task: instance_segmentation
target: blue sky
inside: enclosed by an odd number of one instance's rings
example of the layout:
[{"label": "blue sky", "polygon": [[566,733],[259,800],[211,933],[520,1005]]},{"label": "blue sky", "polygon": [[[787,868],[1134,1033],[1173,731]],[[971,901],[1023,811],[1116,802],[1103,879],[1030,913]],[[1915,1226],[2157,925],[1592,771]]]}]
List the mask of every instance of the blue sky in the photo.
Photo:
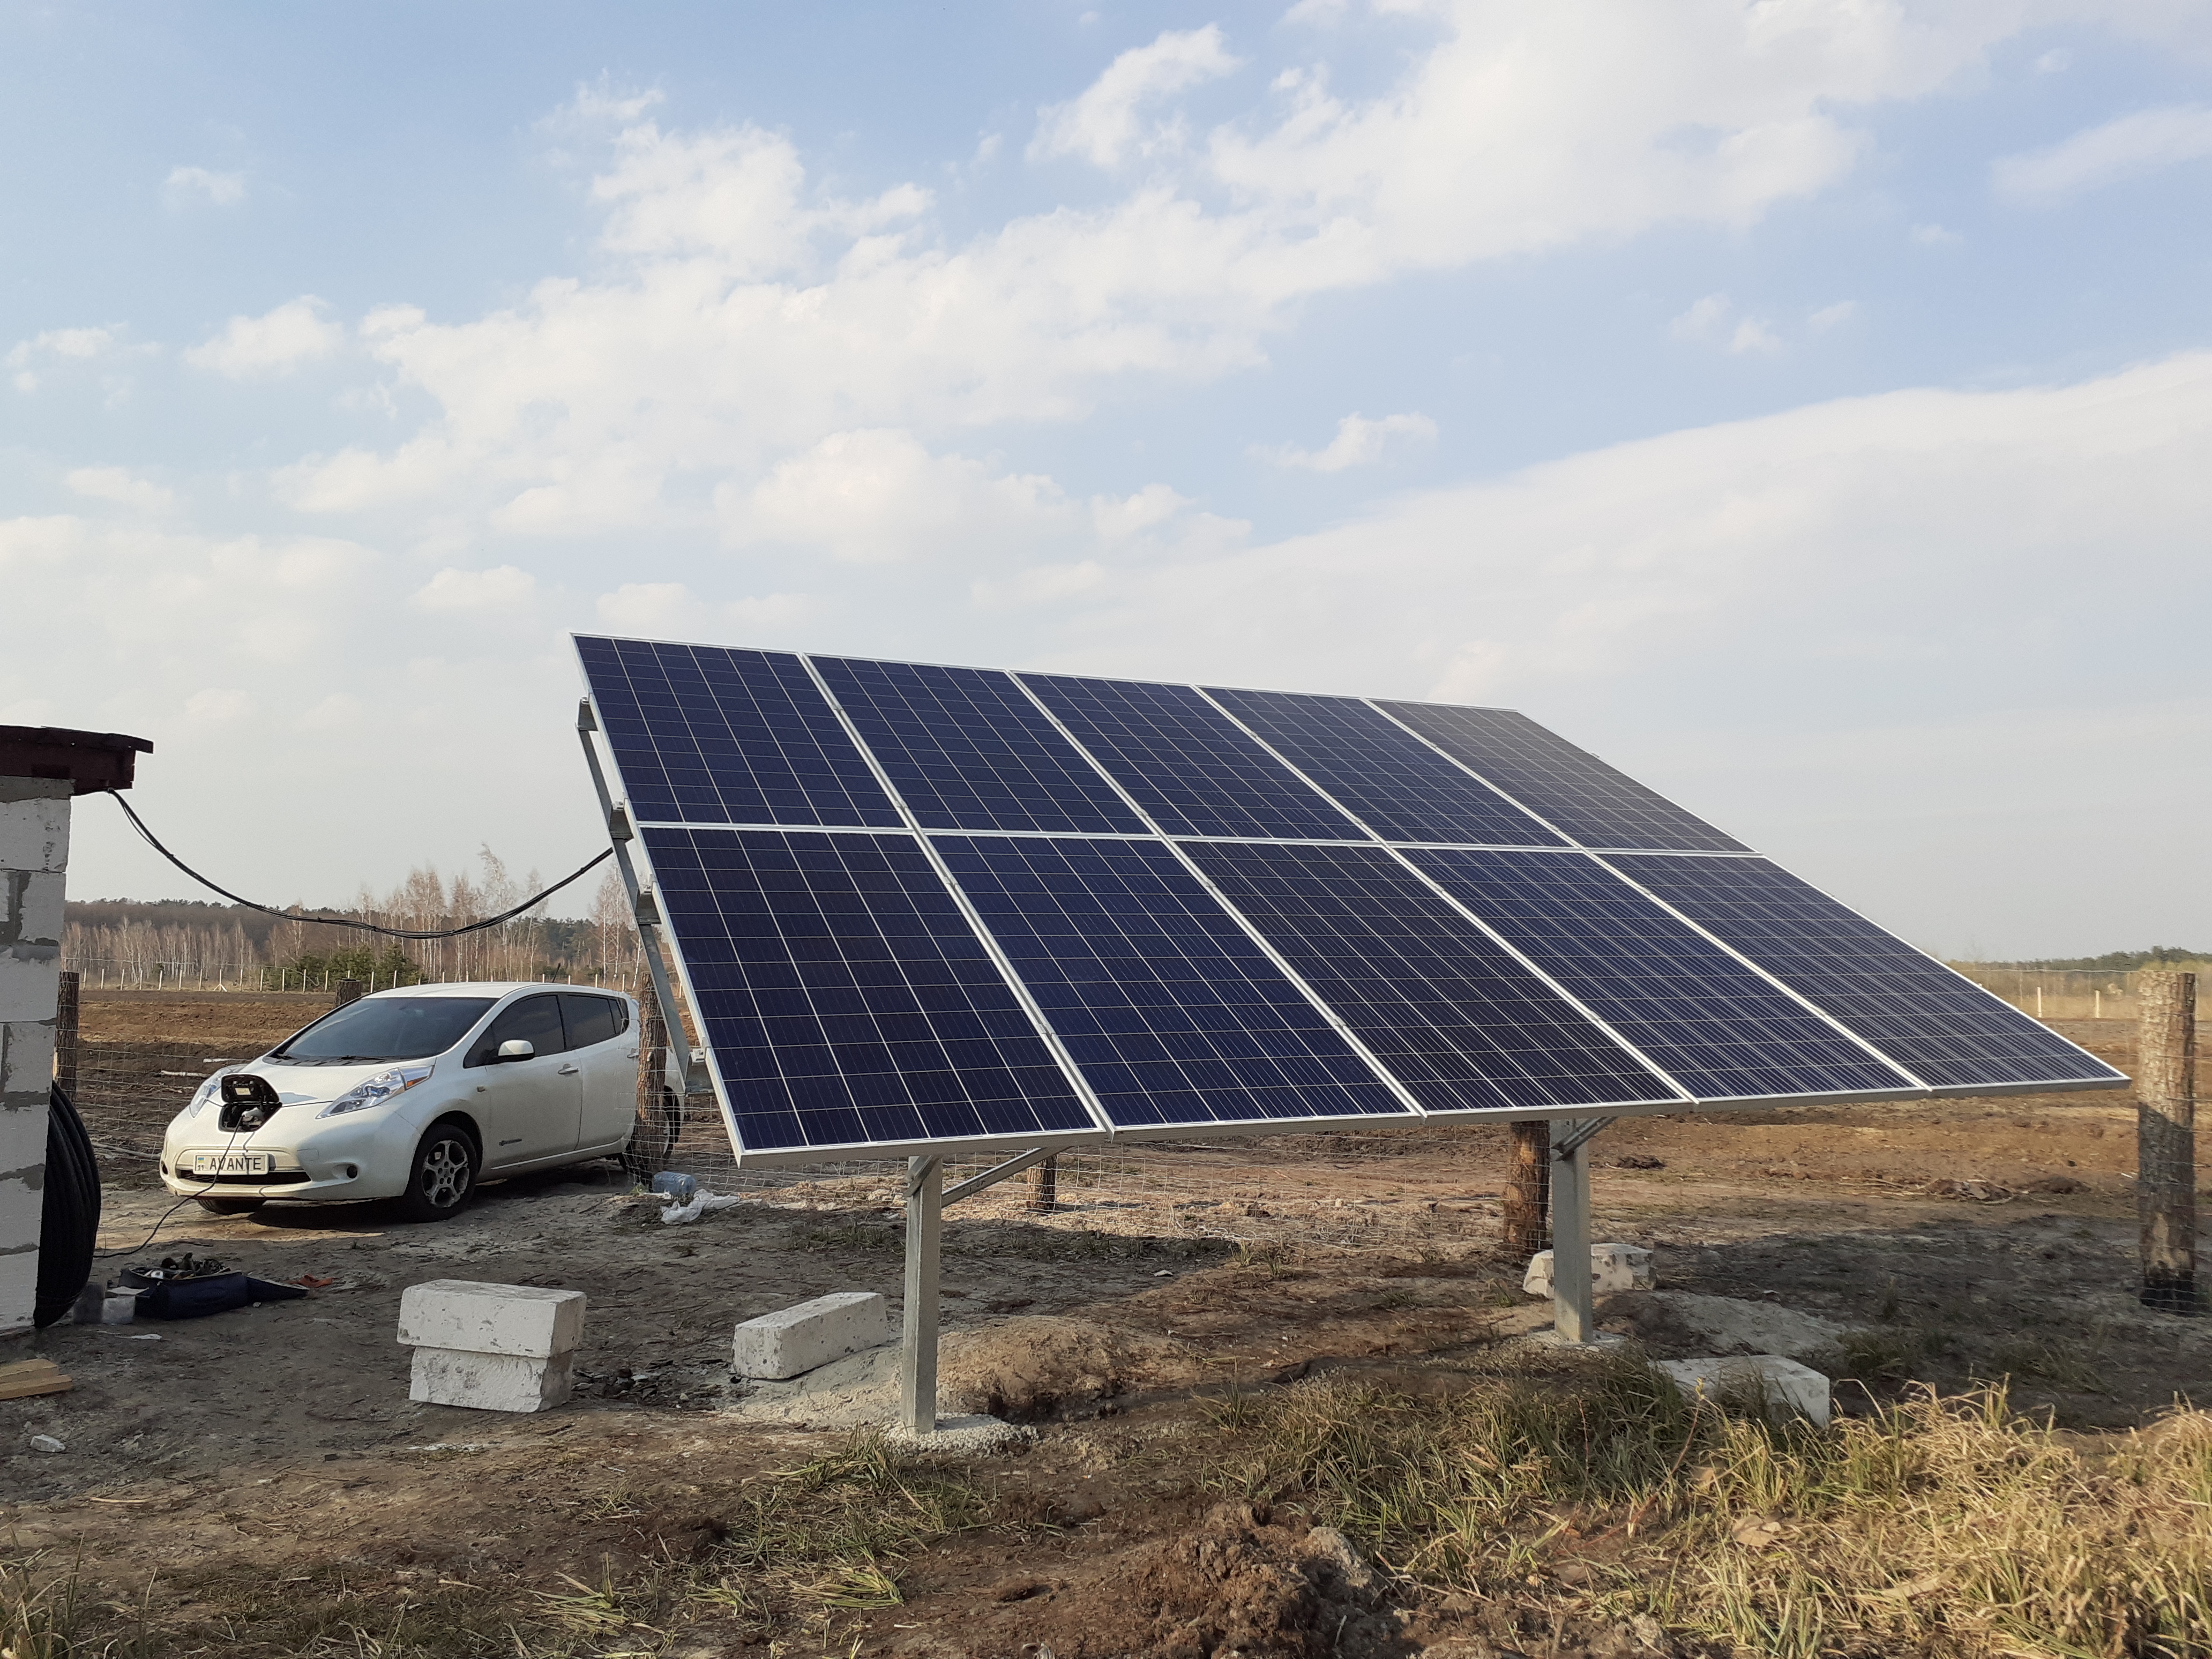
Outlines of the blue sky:
[{"label": "blue sky", "polygon": [[[2039,956],[2212,938],[2197,848],[2208,813],[2205,532],[2211,501],[2212,5],[1966,3],[1304,4],[1292,8],[1171,8],[0,7],[0,720],[125,729],[155,738],[138,804],[182,850],[258,894],[331,902],[491,843],[514,864],[567,868],[596,843],[569,726],[569,629],[1439,698],[1522,707],[1939,951]],[[154,897],[179,889],[94,802],[82,813],[73,891]]]}]

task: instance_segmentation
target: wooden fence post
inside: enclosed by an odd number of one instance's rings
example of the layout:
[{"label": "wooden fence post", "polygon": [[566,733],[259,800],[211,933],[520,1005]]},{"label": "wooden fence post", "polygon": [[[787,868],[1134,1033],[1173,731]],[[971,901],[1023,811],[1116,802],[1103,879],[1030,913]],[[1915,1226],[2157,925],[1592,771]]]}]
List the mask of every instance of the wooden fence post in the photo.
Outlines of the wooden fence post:
[{"label": "wooden fence post", "polygon": [[73,970],[62,970],[58,976],[54,1077],[64,1093],[74,1100],[77,1089],[79,1072],[79,1015],[81,974]]},{"label": "wooden fence post", "polygon": [[357,978],[340,978],[337,983],[335,994],[334,1007],[342,1007],[361,999],[364,994],[364,982]]},{"label": "wooden fence post", "polygon": [[2197,1310],[2195,1281],[2196,1177],[2194,1135],[2196,975],[2188,972],[2142,971],[2136,975],[2139,1021],[2136,1091],[2138,1102],[2138,1188],[2143,1305],[2163,1311],[2190,1315]]},{"label": "wooden fence post", "polygon": [[1547,1120],[1534,1120],[1510,1124],[1513,1155],[1503,1206],[1503,1243],[1508,1253],[1524,1262],[1549,1246],[1550,1125]]},{"label": "wooden fence post", "polygon": [[1024,1208],[1031,1212],[1053,1212],[1056,1210],[1056,1155],[1046,1158],[1031,1168],[1029,1173],[1029,1191]]}]

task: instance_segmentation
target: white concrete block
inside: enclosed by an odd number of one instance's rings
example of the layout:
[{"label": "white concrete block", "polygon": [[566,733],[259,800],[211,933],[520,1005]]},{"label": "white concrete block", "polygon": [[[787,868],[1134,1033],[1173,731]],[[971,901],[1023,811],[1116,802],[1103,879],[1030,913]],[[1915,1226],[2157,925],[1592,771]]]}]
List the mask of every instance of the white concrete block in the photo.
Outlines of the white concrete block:
[{"label": "white concrete block", "polygon": [[52,1080],[56,1030],[52,1019],[39,1020],[27,1018],[0,1024],[0,1097],[15,1104],[33,1106],[39,1110],[41,1127]]},{"label": "white concrete block", "polygon": [[890,1336],[886,1298],[877,1293],[844,1292],[827,1295],[738,1325],[735,1334],[732,1369],[742,1377],[777,1380],[793,1377],[842,1358],[885,1344]]},{"label": "white concrete block", "polygon": [[[1645,1248],[1620,1243],[1594,1243],[1590,1248],[1594,1291],[1600,1295],[1651,1290],[1655,1284],[1651,1250]],[[1546,1249],[1532,1258],[1524,1278],[1524,1291],[1529,1295],[1548,1297],[1553,1293],[1553,1252]]]},{"label": "white concrete block", "polygon": [[565,1351],[549,1358],[459,1351],[419,1346],[413,1352],[410,1397],[413,1401],[486,1410],[529,1413],[550,1408],[565,1401],[570,1395],[572,1354]]},{"label": "white concrete block", "polygon": [[64,871],[67,865],[71,803],[65,794],[60,798],[0,800],[0,869],[49,872]]},{"label": "white concrete block", "polygon": [[[50,942],[58,946],[64,927],[65,875],[59,872],[30,873],[23,878],[22,898],[15,937],[20,939]],[[55,958],[58,972],[58,956]]]},{"label": "white concrete block", "polygon": [[1771,1412],[1803,1416],[1822,1428],[1829,1425],[1831,1412],[1831,1379],[1799,1362],[1775,1354],[1703,1357],[1660,1362],[1660,1366],[1686,1395],[1713,1397],[1759,1395]]},{"label": "white concrete block", "polygon": [[13,1022],[51,1022],[56,1018],[58,991],[59,957],[57,946],[18,945],[0,946],[0,1018]]},{"label": "white concrete block", "polygon": [[397,1340],[404,1345],[474,1353],[541,1358],[570,1353],[581,1340],[586,1298],[581,1291],[457,1280],[435,1280],[409,1286],[403,1293]]},{"label": "white concrete block", "polygon": [[0,1253],[0,1336],[33,1328],[35,1313],[38,1255],[34,1227],[29,1249],[10,1249]]}]

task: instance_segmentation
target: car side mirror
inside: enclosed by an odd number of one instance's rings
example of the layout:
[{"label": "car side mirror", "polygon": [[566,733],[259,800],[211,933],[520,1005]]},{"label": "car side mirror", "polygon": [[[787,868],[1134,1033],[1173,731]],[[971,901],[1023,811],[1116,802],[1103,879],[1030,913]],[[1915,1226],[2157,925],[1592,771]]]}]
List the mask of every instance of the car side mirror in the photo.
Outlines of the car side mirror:
[{"label": "car side mirror", "polygon": [[532,1059],[535,1054],[534,1045],[528,1040],[511,1039],[502,1042],[499,1046],[495,1056],[496,1061],[506,1062]]}]

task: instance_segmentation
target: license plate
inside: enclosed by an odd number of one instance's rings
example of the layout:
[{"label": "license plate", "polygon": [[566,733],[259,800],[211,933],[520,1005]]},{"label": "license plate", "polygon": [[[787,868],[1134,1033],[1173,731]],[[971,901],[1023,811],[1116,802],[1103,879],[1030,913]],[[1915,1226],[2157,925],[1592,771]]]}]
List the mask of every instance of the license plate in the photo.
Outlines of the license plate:
[{"label": "license plate", "polygon": [[204,1176],[228,1175],[264,1176],[271,1172],[273,1159],[269,1152],[202,1152],[191,1155],[190,1164],[192,1173]]}]

